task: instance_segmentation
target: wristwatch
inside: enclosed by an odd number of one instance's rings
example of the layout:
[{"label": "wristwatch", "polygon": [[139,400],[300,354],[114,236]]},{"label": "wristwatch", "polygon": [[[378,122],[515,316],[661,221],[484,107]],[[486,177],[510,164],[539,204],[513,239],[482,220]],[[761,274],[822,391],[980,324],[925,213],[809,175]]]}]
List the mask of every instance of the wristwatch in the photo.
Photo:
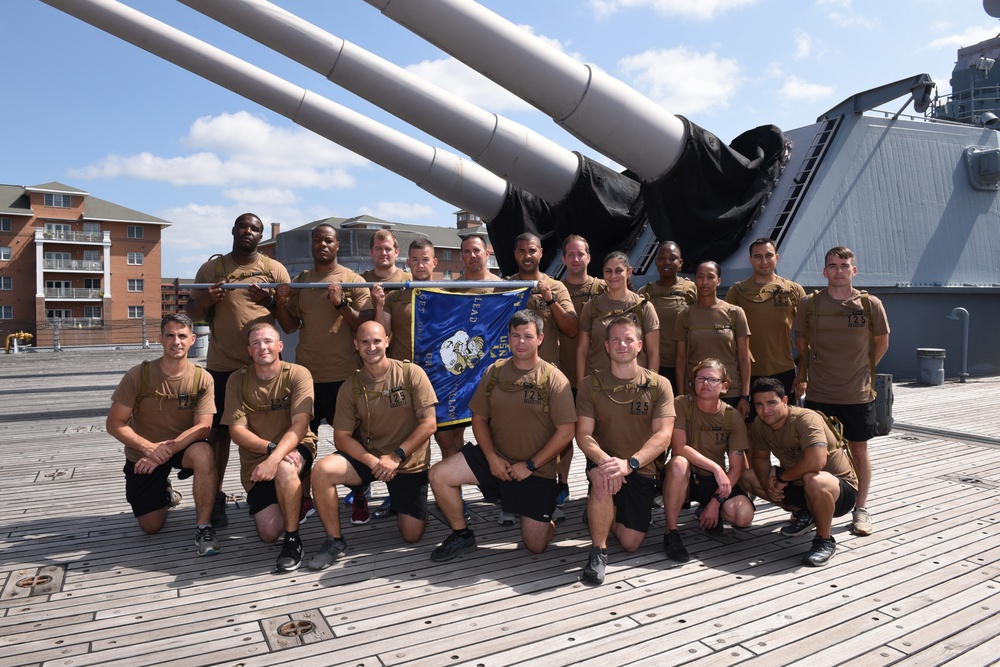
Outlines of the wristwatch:
[{"label": "wristwatch", "polygon": [[529,459],[525,461],[525,465],[528,471],[532,472],[536,471],[536,465],[532,459]]},{"label": "wristwatch", "polygon": [[629,458],[627,462],[629,466],[632,471],[638,471],[641,467],[641,465],[637,458],[636,459],[634,456]]},{"label": "wristwatch", "polygon": [[782,478],[784,470],[781,466],[775,466],[775,477],[777,482],[784,484],[788,484],[788,481]]},{"label": "wristwatch", "polygon": [[273,441],[268,443],[266,452],[269,456],[276,449],[278,445]]},{"label": "wristwatch", "polygon": [[401,462],[405,461],[406,457],[406,453],[401,446],[394,449],[394,454],[399,458]]},{"label": "wristwatch", "polygon": [[334,304],[334,305],[336,309],[342,309],[349,306],[350,305],[346,300],[342,300],[339,304]]}]

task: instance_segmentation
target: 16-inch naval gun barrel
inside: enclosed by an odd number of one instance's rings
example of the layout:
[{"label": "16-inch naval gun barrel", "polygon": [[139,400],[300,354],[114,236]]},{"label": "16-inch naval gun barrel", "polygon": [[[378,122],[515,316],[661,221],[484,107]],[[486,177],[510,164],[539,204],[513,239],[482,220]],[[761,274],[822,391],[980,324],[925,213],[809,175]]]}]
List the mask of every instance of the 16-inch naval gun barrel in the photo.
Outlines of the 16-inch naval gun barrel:
[{"label": "16-inch naval gun barrel", "polygon": [[184,4],[232,28],[320,74],[336,84],[371,102],[458,150],[499,176],[549,202],[558,203],[569,193],[578,174],[580,161],[577,155],[518,123],[497,114],[489,112],[442,88],[265,0],[179,0]]},{"label": "16-inch naval gun barrel", "polygon": [[410,180],[423,189],[441,199],[487,219],[493,218],[503,206],[508,191],[508,183],[489,171],[456,155],[425,144],[310,91],[295,85],[114,0],[41,0],[52,6],[209,80],[286,117],[298,124]]}]

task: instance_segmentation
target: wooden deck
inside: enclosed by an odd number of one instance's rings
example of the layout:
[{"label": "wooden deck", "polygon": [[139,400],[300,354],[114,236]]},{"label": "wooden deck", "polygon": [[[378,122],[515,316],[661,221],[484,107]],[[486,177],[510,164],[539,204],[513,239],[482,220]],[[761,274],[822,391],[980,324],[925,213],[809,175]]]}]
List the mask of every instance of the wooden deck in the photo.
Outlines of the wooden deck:
[{"label": "wooden deck", "polygon": [[[754,527],[712,538],[698,529],[690,511],[682,514],[682,532],[694,560],[681,566],[665,560],[660,514],[639,552],[627,556],[612,542],[607,583],[596,589],[579,583],[589,541],[581,516],[585,486],[579,452],[574,463],[573,494],[552,548],[537,557],[518,545],[517,529],[496,524],[498,507],[472,500],[479,550],[447,564],[432,564],[428,554],[449,532],[435,508],[423,541],[412,548],[400,542],[392,520],[352,527],[344,510],[349,556],[325,572],[272,573],[277,548],[258,543],[243,503],[229,509],[230,527],[220,531],[222,554],[200,559],[194,548],[190,480],[174,484],[185,496],[160,535],[142,536],[124,500],[121,446],[103,431],[104,416],[112,390],[125,369],[154,351],[37,353],[0,357],[0,665],[355,665],[674,665],[987,665],[1000,661],[1000,466],[999,377],[932,387],[897,384],[894,434],[873,441],[874,481],[871,504],[876,533],[866,538],[851,536],[843,519],[834,524],[839,550],[828,568],[810,569],[798,563],[811,537],[785,538],[777,531],[788,514],[761,502]],[[308,558],[323,540],[318,517],[302,526]],[[314,623],[313,632],[285,637],[276,632],[282,624],[300,621]],[[232,465],[225,488],[238,497],[242,491]],[[329,427],[323,426],[321,454],[331,451]]]}]

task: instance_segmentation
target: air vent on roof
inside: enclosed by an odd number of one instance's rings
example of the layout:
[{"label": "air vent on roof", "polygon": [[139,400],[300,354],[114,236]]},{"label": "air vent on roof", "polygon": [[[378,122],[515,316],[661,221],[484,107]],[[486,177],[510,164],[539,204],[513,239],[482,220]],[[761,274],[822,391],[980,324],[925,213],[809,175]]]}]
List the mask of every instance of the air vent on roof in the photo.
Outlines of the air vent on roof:
[{"label": "air vent on roof", "polygon": [[995,191],[1000,190],[1000,149],[986,146],[968,146],[965,150],[965,160],[968,168],[969,178],[973,187],[980,190]]}]

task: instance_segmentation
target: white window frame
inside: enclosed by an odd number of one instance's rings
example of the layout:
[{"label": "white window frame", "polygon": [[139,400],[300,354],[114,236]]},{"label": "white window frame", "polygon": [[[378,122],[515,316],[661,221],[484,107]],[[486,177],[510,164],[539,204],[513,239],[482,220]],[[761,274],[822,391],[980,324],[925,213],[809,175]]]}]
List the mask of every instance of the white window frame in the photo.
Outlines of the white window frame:
[{"label": "white window frame", "polygon": [[65,208],[72,208],[71,197],[69,194],[44,193],[44,205],[48,207]]},{"label": "white window frame", "polygon": [[72,231],[72,226],[67,223],[45,223],[44,232],[55,234],[70,234]]},{"label": "white window frame", "polygon": [[46,280],[45,285],[45,289],[72,289],[72,282],[69,280]]},{"label": "white window frame", "polygon": [[127,260],[127,264],[136,266],[140,265],[144,265],[144,254],[141,252],[128,252]]},{"label": "white window frame", "polygon": [[8,217],[0,217],[0,232],[8,232],[12,231],[12,219]]},{"label": "white window frame", "polygon": [[72,319],[72,309],[47,309],[46,312],[46,319]]},{"label": "white window frame", "polygon": [[83,222],[83,233],[101,233],[100,223],[93,223]]},{"label": "white window frame", "polygon": [[13,306],[7,305],[0,305],[0,319],[11,320],[13,319]]},{"label": "white window frame", "polygon": [[12,261],[12,247],[6,246],[0,248],[0,261]]},{"label": "white window frame", "polygon": [[127,238],[132,239],[144,239],[144,227],[137,225],[127,225]]},{"label": "white window frame", "polygon": [[0,290],[8,291],[13,289],[13,280],[11,276],[0,276]]},{"label": "white window frame", "polygon": [[128,319],[144,319],[144,306],[140,306],[128,305]]},{"label": "white window frame", "polygon": [[132,279],[128,279],[128,283],[127,292],[144,292],[144,279]]},{"label": "white window frame", "polygon": [[[102,306],[84,306],[84,317],[90,319],[101,319],[102,315],[101,314]],[[96,312],[96,315],[92,314]]]},{"label": "white window frame", "polygon": [[101,290],[101,278],[84,278],[84,289],[92,289]]}]

